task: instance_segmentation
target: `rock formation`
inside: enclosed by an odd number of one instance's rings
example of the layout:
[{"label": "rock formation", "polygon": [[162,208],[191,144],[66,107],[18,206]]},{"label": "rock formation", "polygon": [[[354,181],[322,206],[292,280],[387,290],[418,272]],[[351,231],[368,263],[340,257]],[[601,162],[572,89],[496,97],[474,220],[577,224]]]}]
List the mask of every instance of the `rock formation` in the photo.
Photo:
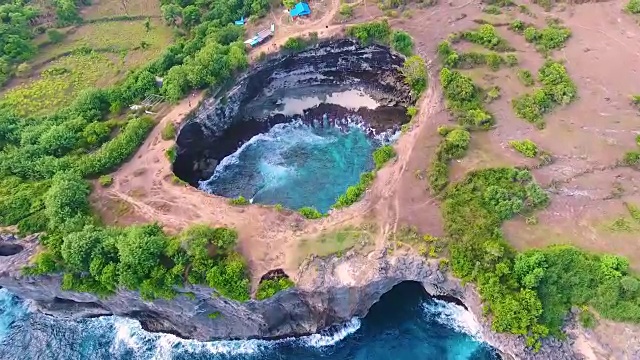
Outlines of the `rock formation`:
[{"label": "rock formation", "polygon": [[[32,277],[23,275],[21,270],[37,250],[38,242],[35,235],[19,240],[20,252],[1,252],[0,259],[0,285],[18,296],[31,302],[34,309],[53,316],[63,318],[77,318],[116,315],[137,319],[147,331],[170,333],[180,337],[204,341],[218,339],[277,338],[310,334],[332,325],[350,320],[353,316],[363,317],[374,303],[394,286],[404,281],[415,281],[421,283],[430,295],[458,299],[479,320],[482,327],[481,338],[498,349],[506,359],[583,359],[572,349],[572,341],[545,340],[541,352],[534,353],[524,347],[524,338],[511,335],[493,333],[487,320],[482,318],[482,304],[472,285],[463,286],[439,270],[438,261],[429,261],[411,252],[387,255],[385,251],[373,252],[367,255],[351,252],[341,257],[306,259],[296,277],[297,287],[279,293],[267,300],[240,303],[217,296],[212,289],[200,285],[180,289],[181,295],[171,300],[144,301],[137,292],[123,290],[105,299],[92,294],[61,291],[61,275],[53,275]],[[4,237],[0,242],[0,249],[17,249],[18,239]],[[209,315],[217,312],[218,316],[212,319]]]},{"label": "rock formation", "polygon": [[[352,40],[342,39],[322,42],[304,51],[278,57],[260,64],[238,79],[233,88],[223,93],[215,94],[203,102],[182,127],[176,140],[177,154],[173,169],[176,175],[192,185],[197,185],[198,180],[209,178],[221,160],[235,151],[240,145],[256,135],[267,131],[274,125],[298,118],[311,122],[322,118],[323,114],[330,114],[330,120],[335,121],[349,115],[366,119],[367,127],[378,133],[398,127],[408,120],[405,109],[413,102],[410,89],[405,83],[400,71],[404,61],[402,57],[379,45],[363,46]],[[309,96],[319,96],[352,89],[360,89],[377,102],[379,107],[373,110],[364,108],[350,110],[334,104],[323,104],[307,109],[302,116],[284,115],[275,111],[281,99],[291,96],[298,98]]]}]

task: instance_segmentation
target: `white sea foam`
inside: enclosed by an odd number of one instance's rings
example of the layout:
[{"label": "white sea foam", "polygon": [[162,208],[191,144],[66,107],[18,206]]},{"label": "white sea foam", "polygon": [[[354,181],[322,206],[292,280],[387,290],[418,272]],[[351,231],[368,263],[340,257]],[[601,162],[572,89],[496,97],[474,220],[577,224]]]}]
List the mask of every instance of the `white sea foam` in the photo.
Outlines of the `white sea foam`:
[{"label": "white sea foam", "polygon": [[302,338],[301,341],[305,346],[316,347],[321,347],[332,346],[344,339],[348,336],[356,332],[361,326],[361,322],[359,318],[354,317],[348,322],[339,327],[337,330],[326,333],[313,334]]},{"label": "white sea foam", "polygon": [[463,307],[450,302],[442,301],[444,300],[434,299],[433,302],[424,303],[423,308],[424,312],[428,319],[449,327],[459,332],[468,334],[478,341],[483,341],[481,328],[480,324],[473,314]]},{"label": "white sea foam", "polygon": [[194,340],[184,339],[179,338],[171,334],[157,333],[150,333],[142,329],[140,323],[130,319],[114,317],[114,323],[115,331],[114,340],[111,351],[114,355],[121,354],[125,348],[134,352],[137,356],[141,356],[146,353],[153,353],[151,360],[165,360],[172,359],[177,351],[186,351],[194,353],[221,354],[230,355],[242,355],[252,354],[272,346],[274,342],[263,340],[243,340],[202,342]]}]

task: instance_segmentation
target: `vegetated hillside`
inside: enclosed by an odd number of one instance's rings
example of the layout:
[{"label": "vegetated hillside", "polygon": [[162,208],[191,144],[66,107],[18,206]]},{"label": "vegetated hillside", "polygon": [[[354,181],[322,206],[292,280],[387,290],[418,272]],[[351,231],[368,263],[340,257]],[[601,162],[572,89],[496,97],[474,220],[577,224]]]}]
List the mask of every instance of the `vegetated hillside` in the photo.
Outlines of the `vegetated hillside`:
[{"label": "vegetated hillside", "polygon": [[[61,103],[53,101],[47,112],[37,113],[8,100],[17,90],[6,92],[0,103],[0,225],[16,225],[21,233],[46,232],[42,240],[44,248],[27,272],[34,274],[64,272],[64,289],[87,291],[108,295],[120,287],[140,290],[145,298],[174,297],[173,286],[187,282],[208,284],[224,295],[239,300],[249,299],[249,280],[245,262],[235,250],[236,230],[195,225],[175,237],[167,236],[159,225],[136,226],[127,228],[104,228],[92,213],[87,198],[91,190],[87,180],[110,172],[130,157],[144,140],[155,124],[153,118],[125,113],[129,106],[150,94],[161,94],[172,100],[178,100],[191,89],[204,88],[220,84],[248,65],[242,41],[244,29],[230,24],[244,14],[265,14],[268,2],[222,2],[216,1],[187,6],[184,11],[178,3],[166,4],[173,10],[164,19],[175,31],[184,35],[149,62],[128,72],[123,80],[110,87],[96,88],[89,82],[84,83],[82,90],[66,93],[70,101]],[[60,59],[86,56],[98,63],[101,54],[86,46]],[[56,80],[70,71],[62,65],[48,69],[41,75]],[[55,90],[45,87],[46,91],[38,99],[44,104],[65,90],[54,86]],[[87,38],[88,41],[115,41],[114,46],[126,45],[127,39],[114,39],[106,36],[102,39]],[[149,21],[140,25],[144,31],[154,31],[154,25]],[[155,76],[164,77],[163,87],[159,88]],[[25,45],[31,42],[25,23]],[[109,186],[110,181],[103,177],[99,183]],[[91,64],[83,63],[78,66],[83,71]],[[15,8],[32,11],[20,3]],[[125,69],[116,63],[114,67],[124,73]],[[16,55],[14,59],[27,60]]]}]

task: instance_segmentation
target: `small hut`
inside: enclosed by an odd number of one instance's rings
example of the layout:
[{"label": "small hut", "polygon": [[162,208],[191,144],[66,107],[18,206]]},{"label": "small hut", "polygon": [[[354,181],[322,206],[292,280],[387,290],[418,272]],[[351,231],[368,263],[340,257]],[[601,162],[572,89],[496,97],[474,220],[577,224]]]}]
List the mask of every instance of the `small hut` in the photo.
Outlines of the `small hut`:
[{"label": "small hut", "polygon": [[290,16],[295,20],[296,18],[309,16],[312,13],[308,4],[304,2],[298,2],[290,11]]}]

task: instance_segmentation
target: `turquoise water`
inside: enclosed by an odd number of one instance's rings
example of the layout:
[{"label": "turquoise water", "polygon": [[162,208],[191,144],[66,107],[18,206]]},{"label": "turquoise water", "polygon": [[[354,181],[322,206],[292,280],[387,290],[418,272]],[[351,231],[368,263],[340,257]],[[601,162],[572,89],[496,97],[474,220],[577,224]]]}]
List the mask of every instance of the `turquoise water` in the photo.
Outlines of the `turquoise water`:
[{"label": "turquoise water", "polygon": [[205,191],[231,198],[242,196],[256,203],[275,205],[279,203],[288,208],[297,209],[306,206],[312,206],[322,212],[328,211],[338,197],[351,185],[358,183],[360,174],[373,168],[372,153],[380,142],[369,138],[362,129],[356,126],[346,126],[342,129],[334,126],[315,127],[299,122],[277,124],[268,132],[255,136],[239,148],[236,152],[222,160],[209,180],[200,183],[200,188]]},{"label": "turquoise water", "polygon": [[478,325],[470,314],[459,306],[425,297],[416,283],[403,283],[384,296],[362,320],[354,319],[348,323],[322,333],[300,338],[271,341],[255,340],[237,341],[200,342],[179,339],[171,335],[146,333],[136,321],[115,317],[106,317],[73,321],[55,320],[46,316],[29,312],[19,301],[5,290],[0,290],[0,359],[7,360],[82,360],[87,359],[160,360],[164,359],[195,360],[425,360],[491,360],[498,359],[491,349],[477,339]]}]

